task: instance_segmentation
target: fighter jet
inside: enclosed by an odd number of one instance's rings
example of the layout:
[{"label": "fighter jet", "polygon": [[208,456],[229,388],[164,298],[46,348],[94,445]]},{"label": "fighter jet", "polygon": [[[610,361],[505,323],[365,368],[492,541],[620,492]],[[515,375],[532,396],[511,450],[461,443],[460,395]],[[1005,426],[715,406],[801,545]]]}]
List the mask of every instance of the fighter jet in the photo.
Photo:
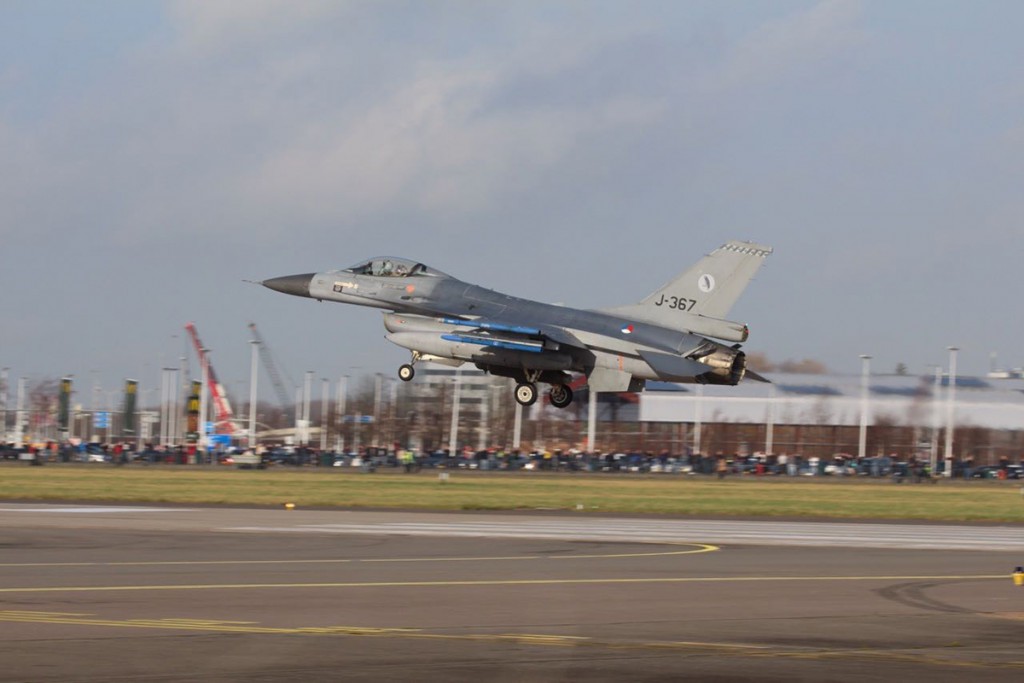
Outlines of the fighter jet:
[{"label": "fighter jet", "polygon": [[292,295],[385,309],[386,340],[411,351],[411,360],[397,369],[400,380],[412,381],[417,361],[432,361],[456,367],[468,362],[491,374],[515,379],[515,400],[527,407],[538,399],[538,383],[550,384],[549,401],[561,409],[572,403],[572,373],[583,373],[592,392],[642,391],[647,380],[710,384],[737,385],[744,377],[766,381],[746,368],[746,356],[739,346],[749,335],[747,325],[724,318],[773,248],[743,241],[730,241],[699,260],[696,264],[636,304],[601,310],[584,310],[518,298],[465,282],[420,262],[394,257],[375,257],[344,269],[272,278],[259,284]]}]

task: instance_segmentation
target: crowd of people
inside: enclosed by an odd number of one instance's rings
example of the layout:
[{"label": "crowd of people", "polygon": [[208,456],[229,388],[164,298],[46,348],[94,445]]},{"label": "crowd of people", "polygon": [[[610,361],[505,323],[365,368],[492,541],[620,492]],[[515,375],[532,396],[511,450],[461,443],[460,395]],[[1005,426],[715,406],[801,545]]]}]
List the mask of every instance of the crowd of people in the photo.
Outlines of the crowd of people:
[{"label": "crowd of people", "polygon": [[[255,449],[227,447],[166,446],[147,444],[140,448],[128,443],[105,444],[80,442],[75,444],[51,442],[30,445],[0,444],[0,458],[30,461],[39,464],[50,462],[89,462],[197,465],[221,464],[225,465],[359,467],[365,471],[398,466],[407,471],[418,471],[424,468],[472,469],[500,471],[622,472],[691,474],[724,477],[740,475],[781,476],[891,477],[895,481],[927,481],[943,475],[944,461],[940,458],[935,472],[931,470],[927,453],[902,458],[894,454],[859,458],[845,453],[826,458],[784,454],[714,454],[626,451],[591,453],[575,449],[523,451],[504,449],[416,452],[396,445],[392,447],[362,447],[356,452],[343,453],[306,447],[262,445]],[[1024,467],[1004,457],[994,464],[978,465],[972,456],[954,459],[952,474],[955,478],[982,478],[1015,479],[1024,477]]]}]

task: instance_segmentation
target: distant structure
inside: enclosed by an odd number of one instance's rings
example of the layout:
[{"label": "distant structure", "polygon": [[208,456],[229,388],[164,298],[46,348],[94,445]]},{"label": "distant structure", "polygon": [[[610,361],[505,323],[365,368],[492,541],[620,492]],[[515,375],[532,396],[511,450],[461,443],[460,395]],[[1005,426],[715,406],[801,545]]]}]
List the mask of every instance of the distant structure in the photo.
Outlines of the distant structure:
[{"label": "distant structure", "polygon": [[489,375],[467,363],[458,369],[434,363],[422,363],[413,381],[403,387],[405,416],[409,421],[410,447],[419,450],[435,450],[448,448],[455,401],[456,383],[458,383],[458,428],[461,438],[458,442],[464,446],[475,446],[475,450],[484,450],[492,446],[502,427],[510,428],[508,413],[513,404],[509,394],[513,383],[511,379]]},{"label": "distant structure", "polygon": [[[671,391],[654,391],[641,395],[636,420],[648,422],[694,422],[699,402],[705,421],[760,423],[768,421],[768,403],[772,403],[776,422],[788,424],[825,424],[839,426],[857,426],[860,418],[861,377],[846,375],[814,375],[770,374],[771,386],[741,385],[723,392],[719,386],[704,386],[699,400],[695,388],[678,386]],[[956,411],[958,424],[991,429],[1024,429],[1024,379],[1007,374],[1003,376],[981,378],[960,376],[956,380]],[[893,375],[872,375],[869,384],[869,414],[875,419],[902,425],[931,426],[933,402],[944,399],[949,377],[941,376],[936,389],[935,376]]]},{"label": "distant structure", "polygon": [[[856,453],[857,433],[862,407],[861,376],[770,374],[771,386],[741,385],[726,392],[715,386],[674,386],[672,391],[649,391],[641,395],[636,414],[621,416],[648,425],[648,435],[654,425],[689,425],[688,433],[674,441],[707,453],[719,450],[728,452],[759,451],[825,456],[837,453]],[[944,413],[949,376],[874,375],[869,378],[867,405],[869,432],[869,454],[894,453],[905,458],[937,449],[937,435],[944,432]],[[983,378],[957,376],[955,399],[955,453],[992,463],[1004,456],[1017,463],[1024,452],[1024,377],[1007,371]],[[698,423],[704,427],[703,440],[695,440],[693,430]]]}]

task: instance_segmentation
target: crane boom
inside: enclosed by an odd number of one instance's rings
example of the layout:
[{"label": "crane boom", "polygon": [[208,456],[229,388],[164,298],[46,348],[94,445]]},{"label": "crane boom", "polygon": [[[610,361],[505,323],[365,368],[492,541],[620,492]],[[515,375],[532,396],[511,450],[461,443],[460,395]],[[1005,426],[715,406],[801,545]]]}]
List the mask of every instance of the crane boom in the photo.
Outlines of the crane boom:
[{"label": "crane boom", "polygon": [[254,339],[258,343],[260,350],[260,357],[271,378],[276,393],[281,406],[287,406],[290,402],[294,400],[294,395],[286,388],[269,347],[258,330],[254,322],[250,322],[249,327]]},{"label": "crane boom", "polygon": [[210,392],[216,411],[216,424],[230,434],[234,434],[235,428],[233,420],[234,416],[229,402],[225,394],[222,386],[218,381],[205,349],[200,340],[194,324],[190,322],[184,325],[191,337],[201,367],[205,366]]}]

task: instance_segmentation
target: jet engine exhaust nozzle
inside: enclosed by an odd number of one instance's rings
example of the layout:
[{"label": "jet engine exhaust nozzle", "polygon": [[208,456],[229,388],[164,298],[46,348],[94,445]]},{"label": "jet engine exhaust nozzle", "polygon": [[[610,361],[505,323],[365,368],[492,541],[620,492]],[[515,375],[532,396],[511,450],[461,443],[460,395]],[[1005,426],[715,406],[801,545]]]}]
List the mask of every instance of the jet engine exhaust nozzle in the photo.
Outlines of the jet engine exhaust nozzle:
[{"label": "jet engine exhaust nozzle", "polygon": [[700,359],[701,362],[715,369],[699,377],[698,381],[705,384],[726,385],[735,386],[741,381],[746,371],[746,355],[741,351],[733,350],[717,344],[717,349],[712,353]]}]

